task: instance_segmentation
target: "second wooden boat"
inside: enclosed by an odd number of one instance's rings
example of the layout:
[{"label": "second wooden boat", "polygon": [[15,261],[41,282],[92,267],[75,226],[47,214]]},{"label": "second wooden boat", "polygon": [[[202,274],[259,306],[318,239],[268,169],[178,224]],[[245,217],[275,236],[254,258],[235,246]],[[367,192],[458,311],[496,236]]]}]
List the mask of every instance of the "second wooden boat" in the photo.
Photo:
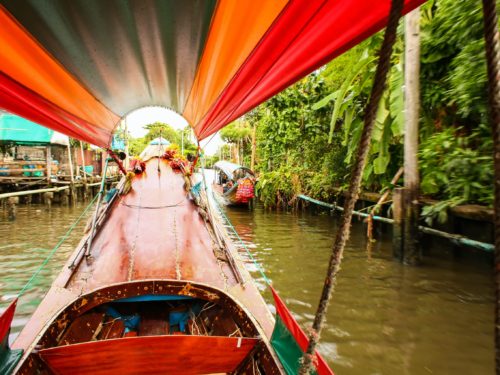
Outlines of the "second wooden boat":
[{"label": "second wooden boat", "polygon": [[220,201],[226,205],[249,205],[255,196],[255,184],[256,180],[254,172],[250,169],[237,164],[226,161],[219,161],[214,164],[214,180],[212,185],[212,189]]}]

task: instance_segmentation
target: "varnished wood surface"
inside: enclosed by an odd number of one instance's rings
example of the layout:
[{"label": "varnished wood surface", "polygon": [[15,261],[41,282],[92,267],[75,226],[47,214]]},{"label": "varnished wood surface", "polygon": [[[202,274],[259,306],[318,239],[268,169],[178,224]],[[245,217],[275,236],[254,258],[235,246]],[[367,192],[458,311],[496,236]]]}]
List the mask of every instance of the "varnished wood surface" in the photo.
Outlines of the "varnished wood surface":
[{"label": "varnished wood surface", "polygon": [[60,374],[83,375],[118,374],[122,375],[143,374],[199,374],[228,373],[234,371],[241,362],[253,348],[258,340],[253,338],[246,338],[206,336],[152,336],[148,337],[133,337],[116,340],[105,340],[46,349],[40,351],[40,355],[55,373]]},{"label": "varnished wood surface", "polygon": [[73,271],[68,267],[78,250],[72,255],[40,305],[12,346],[29,352],[33,348],[39,335],[60,310],[80,296],[96,289],[113,284],[136,280],[159,279],[173,279],[194,281],[213,286],[226,292],[247,308],[260,325],[265,335],[270,336],[273,326],[273,319],[264,301],[244,267],[238,259],[237,251],[231,243],[230,250],[235,256],[240,269],[246,280],[243,286],[237,282],[228,264],[217,259],[214,253],[214,241],[196,207],[188,197],[184,189],[184,180],[182,174],[173,172],[166,162],[152,159],[147,162],[146,173],[135,178],[131,191],[116,202],[109,215],[92,244],[90,263],[83,259]]}]

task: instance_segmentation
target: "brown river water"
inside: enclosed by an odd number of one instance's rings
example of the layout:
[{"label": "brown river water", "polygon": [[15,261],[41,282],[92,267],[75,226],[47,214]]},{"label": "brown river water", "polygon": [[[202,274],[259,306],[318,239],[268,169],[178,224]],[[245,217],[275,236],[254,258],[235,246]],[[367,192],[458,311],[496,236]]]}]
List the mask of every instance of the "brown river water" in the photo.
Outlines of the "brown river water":
[{"label": "brown river water", "polygon": [[[370,257],[366,252],[365,227],[357,221],[353,226],[351,239],[345,251],[342,267],[328,313],[327,323],[322,334],[320,350],[337,374],[492,374],[494,370],[493,323],[494,294],[491,258],[482,254],[465,251],[460,258],[453,257],[451,251],[443,246],[435,246],[426,250],[425,263],[419,267],[406,267],[392,259],[390,238],[386,235],[378,240]],[[300,323],[305,326],[312,321],[322,287],[332,241],[336,227],[336,217],[306,213],[269,212],[258,206],[253,212],[243,209],[227,209],[227,213],[237,231]],[[5,211],[0,210],[0,310],[8,305],[8,300],[20,290],[56,243],[80,214],[86,205],[80,202],[75,208],[55,206],[50,210],[41,205],[19,206],[17,220],[9,222]],[[42,271],[30,290],[21,298],[14,324],[13,337],[18,333],[38,304],[80,238],[86,220],[83,220]],[[272,302],[271,296],[254,264],[249,261],[247,265],[268,302]]]}]

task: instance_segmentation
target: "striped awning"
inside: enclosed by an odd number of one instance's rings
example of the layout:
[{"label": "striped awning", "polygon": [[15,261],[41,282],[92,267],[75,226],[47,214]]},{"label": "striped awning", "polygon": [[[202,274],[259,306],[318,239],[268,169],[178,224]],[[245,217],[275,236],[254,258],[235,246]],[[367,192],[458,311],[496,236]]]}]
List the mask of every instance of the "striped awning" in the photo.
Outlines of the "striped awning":
[{"label": "striped awning", "polygon": [[[151,105],[166,106],[183,115],[193,128],[199,140],[205,138],[275,94],[384,27],[389,13],[390,0],[80,0],[0,0],[0,108],[79,139],[104,147],[110,144],[113,131],[120,119],[135,109]],[[425,0],[406,0],[405,13],[421,4]]]}]

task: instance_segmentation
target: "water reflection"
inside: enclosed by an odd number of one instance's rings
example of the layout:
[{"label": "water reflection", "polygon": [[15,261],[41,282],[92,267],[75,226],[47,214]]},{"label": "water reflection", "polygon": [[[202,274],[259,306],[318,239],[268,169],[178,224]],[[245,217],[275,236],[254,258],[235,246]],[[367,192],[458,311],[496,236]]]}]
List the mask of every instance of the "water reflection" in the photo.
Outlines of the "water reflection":
[{"label": "water reflection", "polygon": [[[346,248],[342,268],[329,310],[327,324],[322,336],[320,349],[337,374],[445,374],[455,372],[480,374],[493,372],[493,279],[490,259],[482,254],[465,255],[462,259],[454,259],[450,251],[441,246],[428,249],[424,265],[417,268],[403,266],[392,259],[390,238],[383,238],[374,245],[371,258],[366,255],[365,229],[361,223],[355,222],[350,240]],[[323,283],[336,223],[335,218],[323,215],[279,213],[266,211],[259,207],[253,212],[243,209],[228,209],[227,213],[236,228],[243,228],[239,235],[247,243],[278,291],[301,324],[308,325],[313,319]],[[254,269],[253,276],[264,286],[262,278]],[[272,302],[271,294],[266,290],[264,294],[267,301]]]}]

